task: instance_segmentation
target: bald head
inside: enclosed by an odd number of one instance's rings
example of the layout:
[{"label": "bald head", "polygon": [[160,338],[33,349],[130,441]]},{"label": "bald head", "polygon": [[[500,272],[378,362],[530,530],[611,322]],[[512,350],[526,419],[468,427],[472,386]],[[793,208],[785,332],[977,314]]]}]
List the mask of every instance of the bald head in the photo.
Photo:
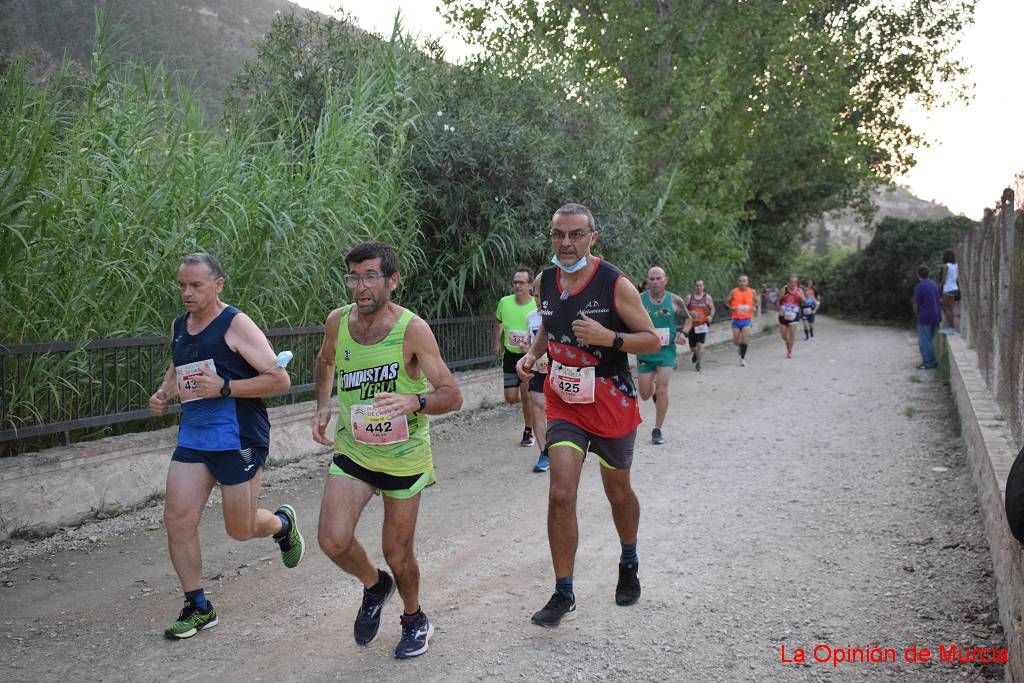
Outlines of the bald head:
[{"label": "bald head", "polygon": [[657,297],[662,295],[665,291],[667,283],[667,277],[664,270],[661,267],[655,266],[649,269],[646,280],[647,284],[647,290],[653,295]]}]

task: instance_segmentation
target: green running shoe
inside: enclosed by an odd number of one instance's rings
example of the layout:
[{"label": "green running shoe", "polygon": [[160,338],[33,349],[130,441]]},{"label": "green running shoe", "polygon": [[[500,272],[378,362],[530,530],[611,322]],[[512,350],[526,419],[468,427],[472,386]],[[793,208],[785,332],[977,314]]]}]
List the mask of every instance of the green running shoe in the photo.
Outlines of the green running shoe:
[{"label": "green running shoe", "polygon": [[218,624],[218,617],[212,603],[208,603],[210,609],[206,612],[201,612],[191,601],[186,600],[185,605],[176,621],[165,630],[165,637],[169,639],[185,639],[196,635],[199,631],[214,627]]},{"label": "green running shoe", "polygon": [[295,568],[303,558],[305,549],[304,540],[299,530],[295,510],[289,505],[285,504],[278,508],[275,514],[284,514],[290,521],[290,530],[286,537],[277,541],[279,545],[284,565],[289,568]]}]

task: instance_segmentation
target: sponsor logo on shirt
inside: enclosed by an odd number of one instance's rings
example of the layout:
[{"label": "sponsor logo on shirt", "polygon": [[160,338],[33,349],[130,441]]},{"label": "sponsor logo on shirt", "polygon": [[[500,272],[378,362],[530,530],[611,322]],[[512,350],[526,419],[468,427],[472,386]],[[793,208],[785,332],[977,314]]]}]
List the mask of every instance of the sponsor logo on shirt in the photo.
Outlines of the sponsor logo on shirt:
[{"label": "sponsor logo on shirt", "polygon": [[372,398],[377,392],[392,392],[396,391],[399,368],[399,362],[395,362],[374,367],[343,372],[339,389],[346,391],[360,390],[360,399]]}]

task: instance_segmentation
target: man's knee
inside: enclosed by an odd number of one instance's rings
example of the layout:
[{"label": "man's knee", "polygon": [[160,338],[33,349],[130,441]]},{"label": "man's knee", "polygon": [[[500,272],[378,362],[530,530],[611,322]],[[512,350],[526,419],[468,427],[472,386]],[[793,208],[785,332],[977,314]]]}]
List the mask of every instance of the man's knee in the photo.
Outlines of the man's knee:
[{"label": "man's knee", "polygon": [[563,510],[572,509],[576,503],[577,493],[576,489],[567,482],[565,483],[552,481],[549,490],[549,506]]},{"label": "man's knee", "polygon": [[385,541],[382,549],[385,561],[389,567],[400,571],[408,565],[411,560],[414,564],[414,558],[411,545],[395,541]]},{"label": "man's knee", "polygon": [[198,527],[202,513],[201,509],[197,510],[193,510],[181,505],[174,504],[172,500],[165,503],[164,514],[164,524],[169,534],[187,533],[195,531]]},{"label": "man's knee", "polygon": [[625,505],[637,500],[628,478],[624,478],[621,480],[609,481],[605,487],[606,494],[609,501],[613,506]]},{"label": "man's knee", "polygon": [[354,536],[350,533],[332,533],[322,528],[318,530],[318,544],[322,551],[330,557],[337,557],[345,555],[350,549],[354,541]]},{"label": "man's knee", "polygon": [[255,519],[248,522],[242,521],[233,521],[225,518],[225,530],[232,539],[239,541],[246,541],[255,537]]},{"label": "man's knee", "polygon": [[516,404],[520,402],[520,394],[518,388],[507,388],[504,392],[504,399],[507,404]]}]

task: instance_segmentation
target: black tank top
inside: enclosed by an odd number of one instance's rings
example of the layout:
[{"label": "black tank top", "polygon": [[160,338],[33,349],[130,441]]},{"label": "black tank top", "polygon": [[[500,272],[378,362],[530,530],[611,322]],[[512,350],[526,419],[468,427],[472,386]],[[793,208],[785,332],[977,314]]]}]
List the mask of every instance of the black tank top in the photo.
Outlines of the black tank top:
[{"label": "black tank top", "polygon": [[616,283],[622,272],[614,266],[599,259],[597,267],[588,282],[579,291],[572,293],[562,290],[559,285],[557,267],[549,267],[542,272],[540,289],[541,299],[540,313],[548,338],[548,354],[551,359],[568,366],[596,366],[596,377],[618,377],[631,383],[627,353],[610,347],[591,346],[580,343],[574,335],[571,324],[582,312],[610,330],[621,332],[629,331],[614,309]]}]

